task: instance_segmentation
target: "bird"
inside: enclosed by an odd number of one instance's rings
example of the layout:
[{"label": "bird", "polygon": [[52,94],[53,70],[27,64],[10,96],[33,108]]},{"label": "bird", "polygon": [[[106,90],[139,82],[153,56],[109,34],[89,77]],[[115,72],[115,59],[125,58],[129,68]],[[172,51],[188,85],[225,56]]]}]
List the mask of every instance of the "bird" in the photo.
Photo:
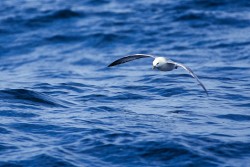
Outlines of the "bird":
[{"label": "bird", "polygon": [[203,89],[207,95],[208,97],[208,92],[204,85],[194,73],[190,68],[180,63],[178,63],[169,59],[164,57],[160,57],[148,54],[135,54],[127,56],[126,56],[116,60],[110,64],[109,63],[108,67],[112,67],[118,65],[128,62],[138,59],[145,58],[152,58],[154,59],[152,65],[153,63],[152,69],[155,69],[161,71],[171,71],[177,69],[180,67],[187,71],[198,83]]}]

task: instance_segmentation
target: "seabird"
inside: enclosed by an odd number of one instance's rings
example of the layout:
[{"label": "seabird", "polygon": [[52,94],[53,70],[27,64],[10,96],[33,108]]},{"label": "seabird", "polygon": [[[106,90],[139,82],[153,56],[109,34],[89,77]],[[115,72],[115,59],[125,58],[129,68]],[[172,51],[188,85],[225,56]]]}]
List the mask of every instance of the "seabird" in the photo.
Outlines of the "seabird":
[{"label": "seabird", "polygon": [[189,73],[192,77],[196,79],[199,84],[203,88],[207,95],[208,95],[207,89],[205,87],[199,79],[193,72],[190,68],[180,63],[178,63],[164,57],[159,57],[151,55],[145,54],[135,54],[129,56],[123,57],[115,61],[108,65],[108,67],[110,67],[125,63],[131,61],[142,58],[152,58],[154,59],[153,63],[153,67],[151,68],[161,71],[171,71],[180,67],[184,69],[189,72]]}]

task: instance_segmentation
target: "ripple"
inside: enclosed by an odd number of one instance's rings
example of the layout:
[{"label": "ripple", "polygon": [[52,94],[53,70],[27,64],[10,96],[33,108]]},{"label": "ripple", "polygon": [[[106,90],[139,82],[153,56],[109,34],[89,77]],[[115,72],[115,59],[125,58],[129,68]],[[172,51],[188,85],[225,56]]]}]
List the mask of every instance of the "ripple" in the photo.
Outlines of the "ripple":
[{"label": "ripple", "polygon": [[[212,146],[207,147],[206,150],[214,152],[219,156],[225,157],[227,158],[231,158],[236,156],[236,157],[240,158],[244,156],[248,156],[250,152],[250,143],[236,142],[229,142],[227,143],[221,143],[215,144]],[[219,148],[221,149],[218,149]],[[239,151],[240,150],[242,151]]]},{"label": "ripple", "polygon": [[17,149],[17,147],[9,145],[6,143],[2,143],[1,141],[0,146],[0,151],[7,151],[15,149]]},{"label": "ripple", "polygon": [[210,46],[210,48],[217,49],[215,48],[220,48],[233,47],[237,47],[246,45],[250,45],[250,41],[246,41],[248,42],[233,42],[227,43],[221,42],[217,44]]},{"label": "ripple", "polygon": [[78,35],[67,35],[57,34],[59,35],[54,35],[47,38],[45,40],[49,42],[65,43],[66,42],[79,42],[83,40],[83,37],[82,37]]},{"label": "ripple", "polygon": [[105,33],[101,32],[103,33],[98,33],[88,34],[85,36],[83,41],[84,41],[86,46],[94,46],[100,48],[110,47],[114,47],[118,43],[123,44],[121,43],[125,44],[129,43],[129,42],[131,39],[131,37],[127,35],[115,33]]},{"label": "ripple", "polygon": [[[73,164],[75,163],[69,162],[69,160],[64,160],[60,157],[53,156],[48,154],[41,154],[39,155],[38,155],[31,157],[30,158],[26,160],[22,160],[17,163],[20,164],[24,166],[31,166],[29,165],[33,166],[30,164],[39,164],[41,166],[61,166],[70,167],[74,167],[78,166]],[[7,165],[12,165],[11,163]]]},{"label": "ripple", "polygon": [[217,118],[227,119],[235,121],[241,121],[239,122],[244,121],[250,121],[250,115],[246,115],[236,114],[228,114],[224,115],[218,115]]},{"label": "ripple", "polygon": [[245,15],[240,13],[230,13],[214,11],[194,10],[189,10],[187,11],[182,13],[178,15],[175,19],[175,21],[184,21],[192,25],[194,22],[202,24],[200,25],[208,27],[216,25],[225,26],[230,26],[230,27],[234,26],[239,28],[243,28],[248,26],[249,18],[245,17]]},{"label": "ripple", "polygon": [[119,110],[119,109],[111,107],[103,106],[100,106],[96,107],[91,107],[87,108],[88,111],[101,112],[115,112]]},{"label": "ripple", "polygon": [[50,14],[45,14],[42,16],[37,16],[27,21],[27,24],[42,23],[46,23],[51,22],[56,20],[65,19],[73,18],[82,16],[82,14],[78,12],[74,11],[70,9],[60,9],[62,10],[54,11],[47,11],[43,13],[48,13]]},{"label": "ripple", "polygon": [[38,116],[37,114],[24,112],[17,111],[11,110],[1,110],[0,115],[0,116],[5,117],[13,117],[11,118],[15,117],[30,118]]},{"label": "ripple", "polygon": [[[152,166],[156,166],[161,165],[161,162],[166,162],[165,165],[169,164],[177,166],[190,165],[195,164],[191,161],[185,161],[189,159],[198,161],[202,161],[201,164],[211,165],[216,163],[209,159],[205,160],[200,160],[200,156],[191,151],[186,147],[175,142],[170,142],[164,141],[160,142],[150,141],[143,141],[132,144],[137,146],[133,147],[128,144],[132,142],[133,138],[130,139],[132,140],[128,140],[128,143],[123,145],[119,144],[103,143],[99,143],[99,146],[93,148],[87,149],[83,148],[83,152],[91,155],[92,156],[99,157],[103,160],[107,162],[111,162],[125,165],[128,163],[121,160],[125,158],[130,162],[129,164],[134,166],[140,164],[146,164]],[[139,162],[135,160],[135,156],[137,160],[138,159],[142,160]],[[114,152],[120,156],[114,156]],[[178,161],[179,158],[183,161]],[[101,152],[106,154],[100,154]]]},{"label": "ripple", "polygon": [[149,96],[145,96],[133,93],[125,92],[127,93],[123,92],[125,93],[121,93],[117,95],[110,97],[110,99],[115,100],[139,100],[146,99],[150,100],[152,98]]}]

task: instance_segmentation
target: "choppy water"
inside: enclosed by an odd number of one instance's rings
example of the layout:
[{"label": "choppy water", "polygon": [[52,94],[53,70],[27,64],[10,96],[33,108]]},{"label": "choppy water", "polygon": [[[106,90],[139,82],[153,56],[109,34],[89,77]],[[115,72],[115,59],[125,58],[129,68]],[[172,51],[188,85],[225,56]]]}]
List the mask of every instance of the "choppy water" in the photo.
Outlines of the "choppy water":
[{"label": "choppy water", "polygon": [[[170,1],[148,0],[132,1],[102,0],[69,1],[59,0],[0,0],[0,118],[0,166],[87,166],[91,167],[96,166],[248,166],[250,162],[250,12],[250,2],[246,0],[213,0],[209,1],[195,0],[174,0]],[[140,60],[112,68],[106,68],[108,64],[116,59],[134,53],[146,53],[164,56],[183,63],[192,68],[209,90],[209,98],[186,72],[180,69],[166,73],[151,70],[151,59]]]}]

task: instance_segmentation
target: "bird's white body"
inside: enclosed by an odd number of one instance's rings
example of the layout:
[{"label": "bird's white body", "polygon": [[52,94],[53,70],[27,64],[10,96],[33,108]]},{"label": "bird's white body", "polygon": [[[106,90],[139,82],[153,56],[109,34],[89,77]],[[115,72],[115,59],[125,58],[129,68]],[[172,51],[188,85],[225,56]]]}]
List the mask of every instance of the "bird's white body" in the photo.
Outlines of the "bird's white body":
[{"label": "bird's white body", "polygon": [[168,63],[168,59],[167,59],[164,57],[156,57],[153,62],[153,69],[157,69],[161,71],[171,71],[177,68],[177,66],[170,61]]}]

